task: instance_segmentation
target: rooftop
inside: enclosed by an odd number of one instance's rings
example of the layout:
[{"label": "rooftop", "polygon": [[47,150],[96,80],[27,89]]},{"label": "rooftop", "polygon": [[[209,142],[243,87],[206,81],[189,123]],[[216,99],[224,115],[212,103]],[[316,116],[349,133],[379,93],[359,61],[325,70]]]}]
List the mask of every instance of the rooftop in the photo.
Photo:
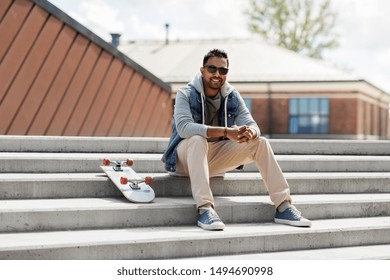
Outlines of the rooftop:
[{"label": "rooftop", "polygon": [[167,83],[185,83],[192,79],[202,63],[203,56],[210,50],[216,48],[223,49],[228,53],[230,63],[229,82],[258,82],[299,81],[362,81],[360,77],[337,68],[333,65],[322,60],[314,59],[280,47],[269,44],[259,39],[253,38],[246,39],[219,39],[197,40],[183,40],[171,41],[167,44],[163,41],[137,41],[125,43],[118,47],[122,52],[160,78]]}]

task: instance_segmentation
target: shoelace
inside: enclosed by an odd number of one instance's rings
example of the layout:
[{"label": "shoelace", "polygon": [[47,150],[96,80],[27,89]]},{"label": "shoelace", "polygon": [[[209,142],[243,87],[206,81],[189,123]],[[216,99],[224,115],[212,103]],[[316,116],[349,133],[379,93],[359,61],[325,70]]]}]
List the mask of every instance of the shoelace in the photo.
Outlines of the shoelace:
[{"label": "shoelace", "polygon": [[294,207],[296,206],[292,206],[290,207],[292,211],[291,211],[295,219],[296,218],[301,218],[301,212]]},{"label": "shoelace", "polygon": [[218,215],[215,211],[211,210],[209,211],[208,212],[208,218],[212,221],[219,221],[220,219]]}]

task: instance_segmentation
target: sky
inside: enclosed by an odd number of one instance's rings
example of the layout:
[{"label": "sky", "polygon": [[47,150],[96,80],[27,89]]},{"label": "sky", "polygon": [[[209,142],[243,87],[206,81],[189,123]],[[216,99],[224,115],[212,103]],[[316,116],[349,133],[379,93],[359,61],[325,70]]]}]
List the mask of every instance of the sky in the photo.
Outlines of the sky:
[{"label": "sky", "polygon": [[[121,33],[121,41],[154,39],[165,40],[166,34],[165,24],[169,23],[169,40],[224,38],[246,38],[255,36],[248,31],[247,24],[247,18],[243,12],[248,6],[249,0],[89,0],[48,0],[106,41],[111,41],[110,33]],[[339,48],[324,52],[324,59],[332,63],[337,67],[360,76],[364,79],[390,94],[390,15],[390,0],[332,0],[332,9],[339,16],[336,31],[339,35]]]}]

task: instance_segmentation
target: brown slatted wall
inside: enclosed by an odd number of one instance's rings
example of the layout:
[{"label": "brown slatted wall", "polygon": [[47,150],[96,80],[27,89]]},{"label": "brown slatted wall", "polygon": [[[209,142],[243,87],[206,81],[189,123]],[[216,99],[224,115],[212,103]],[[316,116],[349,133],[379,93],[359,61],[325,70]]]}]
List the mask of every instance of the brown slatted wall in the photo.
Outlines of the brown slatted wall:
[{"label": "brown slatted wall", "polygon": [[[143,79],[138,92],[135,98],[140,101],[139,102],[139,106],[133,106],[133,107],[122,130],[123,132],[123,129],[130,130],[133,135],[133,133],[137,134],[138,130],[137,129],[138,126],[140,121],[144,123],[145,117],[144,113],[143,112],[148,104],[147,103],[147,96],[143,94],[140,94],[145,91],[151,92],[150,91],[152,88],[152,84],[149,80]],[[131,124],[135,124],[133,125],[129,125],[129,121]]]},{"label": "brown slatted wall", "polygon": [[[22,103],[19,113],[16,117],[8,132],[10,134],[43,134],[38,132],[37,125],[41,124],[36,121],[43,104],[55,81],[56,76],[60,68],[64,61],[67,50],[71,42],[69,35],[74,35],[74,33],[68,26],[63,26],[61,22],[56,19],[51,17],[48,21],[59,27],[58,33],[54,32],[50,35],[48,33],[48,43],[52,42],[52,47],[45,57],[44,62],[28,92],[26,98]],[[31,131],[32,126],[37,130],[33,133]],[[44,131],[44,123],[42,123],[41,131]]]},{"label": "brown slatted wall", "polygon": [[97,96],[90,104],[87,116],[84,120],[80,130],[80,135],[94,135],[98,126],[100,122],[106,106],[111,97],[113,96],[114,92],[113,92],[115,85],[118,81],[121,71],[123,71],[123,64],[118,60],[112,60],[106,75],[105,76],[101,86],[97,92]]},{"label": "brown slatted wall", "polygon": [[[134,72],[129,82],[126,86],[119,104],[118,105],[118,110],[115,115],[115,117],[112,122],[112,126],[109,131],[114,135],[120,135],[124,131],[124,127],[126,122],[126,120],[130,120],[135,126],[135,122],[131,118],[131,112],[136,108],[142,106],[142,100],[139,99],[139,93],[143,92],[143,89],[140,88],[145,79],[138,72]],[[126,133],[132,134],[131,131],[126,130]],[[133,100],[137,100],[137,103],[132,102]]]},{"label": "brown slatted wall", "polygon": [[[115,84],[114,88],[111,94],[111,97],[106,104],[103,110],[103,112],[99,119],[99,125],[95,129],[95,135],[109,135],[116,136],[120,135],[119,133],[115,134],[114,132],[118,124],[115,121],[116,116],[120,111],[120,105],[123,99],[127,86],[132,79],[132,77],[136,74],[135,70],[125,67],[121,70],[121,72],[118,79]],[[124,117],[120,118],[124,120]]]},{"label": "brown slatted wall", "polygon": [[[63,49],[59,57],[54,57],[55,60],[59,59],[61,63],[56,69],[52,70],[57,72],[53,78],[52,78],[50,87],[43,97],[38,110],[35,115],[33,121],[28,130],[28,134],[46,135],[47,128],[55,113],[60,105],[60,101],[67,92],[68,85],[70,82],[73,74],[76,70],[79,62],[71,58],[75,55],[75,51],[72,45],[77,34],[73,29],[66,27],[61,31],[61,35],[64,34],[61,39],[63,39],[63,44],[59,45],[59,48]],[[48,67],[52,67],[49,64]],[[61,124],[62,127],[65,124]]]},{"label": "brown slatted wall", "polygon": [[4,15],[8,9],[11,5],[12,4],[12,0],[4,0],[0,1],[0,23],[2,19],[3,19]]},{"label": "brown slatted wall", "polygon": [[33,4],[27,1],[22,0],[14,1],[10,1],[2,0],[0,3],[1,14],[0,21],[0,32],[1,36],[0,45],[0,62],[2,61],[5,54],[15,37],[23,23],[26,17],[33,6]]},{"label": "brown slatted wall", "polygon": [[18,112],[19,107],[29,86],[30,81],[38,66],[34,60],[33,56],[36,52],[37,39],[44,24],[48,16],[49,15],[38,6],[34,6],[26,17],[22,26],[16,35],[11,46],[9,48],[0,66],[0,72],[2,88],[0,103],[0,134],[5,134],[8,132],[10,124]]},{"label": "brown slatted wall", "polygon": [[166,108],[171,105],[171,98],[165,94],[161,94],[161,88],[160,90],[157,94],[157,98],[155,98],[155,103],[152,109],[152,112],[157,112],[154,114],[150,114],[149,117],[149,121],[147,122],[148,126],[146,130],[144,132],[145,136],[153,136],[152,131],[155,131],[156,134],[161,134],[165,132],[166,131],[170,131],[170,126],[161,126],[159,122],[159,120],[163,119],[167,119],[171,118],[171,116],[166,114]]},{"label": "brown slatted wall", "polygon": [[89,52],[90,56],[86,59],[84,63],[92,66],[91,68],[83,90],[79,96],[68,121],[65,127],[64,132],[65,135],[79,135],[79,129],[86,115],[88,108],[89,104],[92,103],[94,97],[97,93],[101,82],[103,77],[107,70],[111,57],[110,57],[104,53],[102,53],[100,48],[93,44],[91,44],[89,50],[92,52]]},{"label": "brown slatted wall", "polygon": [[[53,115],[45,128],[45,133],[50,135],[62,135],[66,125],[72,113],[73,109],[76,104],[78,97],[82,94],[85,83],[93,66],[92,62],[88,63],[85,60],[86,54],[91,46],[86,38],[79,34],[70,48],[70,51],[67,57],[71,57],[73,59],[64,59],[64,63],[65,69],[71,69],[73,75],[66,88],[66,93],[62,97],[56,108],[53,111]],[[41,106],[50,106],[51,102],[43,102]]]},{"label": "brown slatted wall", "polygon": [[97,136],[170,136],[170,120],[172,111],[169,87],[153,78],[138,66],[134,67],[119,56],[96,43],[96,39],[89,37],[70,24],[58,18],[46,9],[51,4],[39,0],[40,5],[28,0],[1,0],[0,7],[0,134],[29,135],[74,135]]},{"label": "brown slatted wall", "polygon": [[159,88],[158,87],[154,85],[150,85],[150,87],[149,94],[144,102],[144,105],[138,113],[134,128],[134,133],[137,134],[143,134],[144,132],[143,128],[149,126],[149,122],[151,117],[153,113],[154,106],[158,99]]}]

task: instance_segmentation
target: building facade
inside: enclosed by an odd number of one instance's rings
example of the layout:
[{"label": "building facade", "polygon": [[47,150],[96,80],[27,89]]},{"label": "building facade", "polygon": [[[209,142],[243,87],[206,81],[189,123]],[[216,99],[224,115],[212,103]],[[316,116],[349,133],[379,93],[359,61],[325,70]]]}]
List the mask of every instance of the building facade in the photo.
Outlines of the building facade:
[{"label": "building facade", "polygon": [[125,43],[119,47],[123,52],[166,82],[172,86],[172,93],[173,99],[178,88],[191,81],[201,66],[203,57],[210,49],[219,48],[227,51],[230,60],[228,80],[242,95],[263,133],[274,138],[324,138],[347,139],[390,139],[389,116],[390,94],[381,90],[364,79],[355,75],[339,69],[323,61],[306,57],[279,47],[273,46],[257,39],[221,39],[215,40],[158,41],[139,41]]},{"label": "building facade", "polygon": [[228,80],[240,92],[264,134],[274,138],[390,139],[390,128],[389,113],[390,95],[364,79],[330,65],[266,43],[257,39],[179,40],[129,42],[116,47],[106,42],[46,0],[1,0],[0,8],[0,134],[17,135],[130,136],[169,136],[174,99],[177,89],[191,81],[200,68],[205,53],[214,48],[220,48],[228,52],[230,60]]},{"label": "building facade", "polygon": [[267,89],[263,91],[256,89],[251,90],[247,87],[242,89],[243,95],[247,99],[255,119],[261,126],[263,132],[275,138],[317,138],[362,139],[389,139],[389,104],[388,96],[373,86],[363,81],[350,82],[336,81],[316,83],[311,82],[299,83],[271,83],[267,85]]}]

